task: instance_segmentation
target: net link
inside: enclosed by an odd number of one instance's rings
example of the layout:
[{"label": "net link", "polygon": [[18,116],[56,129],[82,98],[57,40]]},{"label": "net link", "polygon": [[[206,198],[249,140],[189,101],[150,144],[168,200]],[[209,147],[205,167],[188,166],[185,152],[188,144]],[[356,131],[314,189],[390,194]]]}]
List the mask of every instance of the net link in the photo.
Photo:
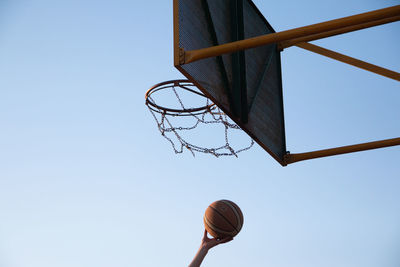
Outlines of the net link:
[{"label": "net link", "polygon": [[[150,89],[146,94],[146,105],[148,108],[157,124],[158,129],[163,137],[171,144],[175,154],[183,153],[185,149],[191,152],[194,157],[196,152],[214,155],[215,157],[230,156],[238,157],[238,154],[249,149],[254,145],[254,141],[250,138],[249,144],[243,148],[235,149],[230,143],[230,135],[232,131],[242,131],[238,125],[231,121],[229,117],[224,113],[206,97],[201,94],[206,100],[206,104],[200,112],[198,109],[189,108],[184,105],[181,97],[178,92],[177,88],[190,91],[199,94],[188,88],[188,86],[194,86],[191,82],[185,81],[183,84],[181,79],[180,81],[171,81],[159,84]],[[183,137],[183,132],[193,130],[201,125],[222,125],[224,130],[224,143],[219,146],[205,147],[191,143]],[[171,89],[180,106],[179,110],[175,109],[173,110],[157,105],[151,94],[161,89],[165,90]],[[180,116],[188,116],[194,120],[190,126],[174,126],[176,120],[172,118]]]}]

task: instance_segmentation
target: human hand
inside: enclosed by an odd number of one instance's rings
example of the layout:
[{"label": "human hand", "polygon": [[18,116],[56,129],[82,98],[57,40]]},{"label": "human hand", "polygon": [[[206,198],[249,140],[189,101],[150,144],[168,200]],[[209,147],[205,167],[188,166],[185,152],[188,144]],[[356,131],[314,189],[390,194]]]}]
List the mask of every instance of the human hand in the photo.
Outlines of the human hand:
[{"label": "human hand", "polygon": [[220,244],[229,242],[229,241],[233,240],[233,237],[226,237],[222,239],[213,238],[209,238],[207,234],[208,233],[207,230],[204,230],[204,235],[202,240],[201,247],[207,250],[208,250],[215,246]]},{"label": "human hand", "polygon": [[234,237],[228,237],[221,239],[214,238],[210,238],[207,236],[207,232],[205,229],[201,245],[198,251],[193,260],[190,264],[189,267],[199,267],[207,253],[209,249],[217,245],[228,242],[234,239],[232,238]]}]

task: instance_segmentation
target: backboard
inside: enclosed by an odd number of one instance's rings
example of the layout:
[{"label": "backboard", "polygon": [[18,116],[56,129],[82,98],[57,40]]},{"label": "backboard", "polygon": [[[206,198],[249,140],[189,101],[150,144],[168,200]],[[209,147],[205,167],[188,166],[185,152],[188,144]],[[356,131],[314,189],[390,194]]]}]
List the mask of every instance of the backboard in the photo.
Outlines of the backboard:
[{"label": "backboard", "polygon": [[251,0],[174,0],[174,63],[176,68],[191,81],[250,136],[282,165],[286,165],[284,159],[286,152],[282,88],[280,52],[276,44],[272,44],[220,56],[203,59],[187,64],[182,59],[183,51],[187,51],[210,47],[231,42],[250,38],[275,32]]}]

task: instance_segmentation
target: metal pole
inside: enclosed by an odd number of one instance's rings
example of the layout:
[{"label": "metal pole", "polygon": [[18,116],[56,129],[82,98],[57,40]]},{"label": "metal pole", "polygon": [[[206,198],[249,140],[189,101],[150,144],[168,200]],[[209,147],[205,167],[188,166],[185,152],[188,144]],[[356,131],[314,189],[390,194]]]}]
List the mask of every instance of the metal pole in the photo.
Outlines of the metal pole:
[{"label": "metal pole", "polygon": [[390,17],[383,19],[370,22],[356,25],[338,29],[334,30],[311,35],[285,41],[284,41],[279,44],[279,48],[283,50],[284,49],[292,46],[302,42],[308,42],[337,35],[346,33],[363,29],[376,26],[398,21],[400,20],[400,16],[392,16],[394,17]]},{"label": "metal pole", "polygon": [[400,81],[400,73],[387,69],[356,59],[324,48],[313,44],[303,42],[296,44],[296,46],[327,57],[334,59],[365,70],[387,77],[395,80]]},{"label": "metal pole", "polygon": [[386,147],[400,145],[400,138],[394,138],[390,139],[359,144],[353,145],[334,148],[303,153],[293,154],[285,154],[285,163],[288,164],[294,163],[300,161],[318,158],[336,155],[356,152]]},{"label": "metal pole", "polygon": [[277,43],[288,40],[325,32],[356,25],[370,22],[400,15],[400,5],[395,6],[369,12],[342,18],[316,24],[275,33],[273,33],[256,37],[207,48],[195,50],[185,51],[185,55],[182,64],[186,64],[192,62],[202,59],[216,56],[265,45],[273,43]]}]

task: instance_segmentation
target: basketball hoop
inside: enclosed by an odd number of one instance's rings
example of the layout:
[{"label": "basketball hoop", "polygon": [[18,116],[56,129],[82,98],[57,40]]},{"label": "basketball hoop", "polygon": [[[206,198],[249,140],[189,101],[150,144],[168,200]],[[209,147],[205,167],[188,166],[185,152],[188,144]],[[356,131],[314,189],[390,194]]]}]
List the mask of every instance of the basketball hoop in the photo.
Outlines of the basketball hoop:
[{"label": "basketball hoop", "polygon": [[[251,139],[248,145],[238,149],[233,148],[229,141],[229,136],[232,131],[241,131],[241,128],[235,123],[200,91],[197,88],[193,83],[188,80],[172,80],[156,84],[145,93],[145,103],[155,120],[158,128],[162,136],[170,142],[175,153],[183,153],[185,148],[191,152],[194,157],[196,152],[199,152],[213,155],[217,157],[224,156],[237,156],[238,153],[248,150],[254,145],[254,141]],[[222,125],[224,130],[224,137],[225,144],[209,147],[209,148],[194,144],[185,140],[182,133],[189,130],[193,130],[202,124],[206,125],[217,124]],[[161,95],[162,91],[169,91],[169,98],[175,102],[173,107],[166,107],[156,103],[154,95],[157,93]],[[188,108],[182,103],[185,101],[182,96],[184,94],[189,94],[192,98],[195,97],[202,99],[203,104]],[[174,126],[173,124],[177,123],[176,117],[186,117],[186,119],[177,120],[181,123],[188,123],[188,125],[180,126]]]}]

